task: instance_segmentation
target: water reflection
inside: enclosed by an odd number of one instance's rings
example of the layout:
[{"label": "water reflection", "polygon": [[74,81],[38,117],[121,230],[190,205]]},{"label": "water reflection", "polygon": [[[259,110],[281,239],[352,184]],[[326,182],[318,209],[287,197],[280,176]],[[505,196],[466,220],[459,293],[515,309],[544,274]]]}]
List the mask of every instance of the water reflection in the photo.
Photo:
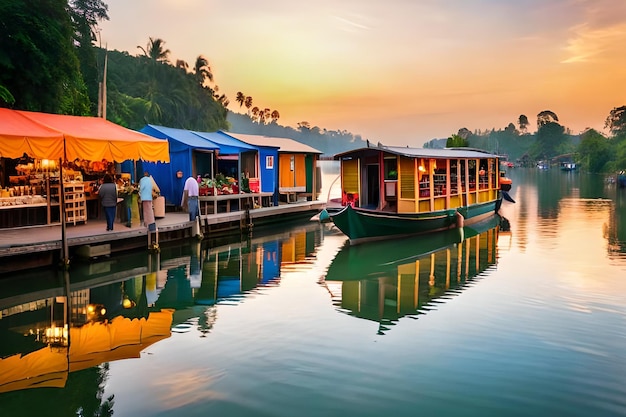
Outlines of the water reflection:
[{"label": "water reflection", "polygon": [[[518,203],[513,205],[503,205],[503,213],[507,217],[515,220],[516,244],[520,250],[525,251],[531,239],[541,241],[544,249],[555,250],[563,240],[559,230],[568,229],[573,223],[581,233],[590,233],[585,228],[592,221],[596,221],[599,215],[604,216],[598,225],[598,233],[602,233],[608,241],[608,251],[611,257],[623,257],[626,250],[626,225],[624,221],[626,217],[626,192],[613,184],[608,184],[603,175],[585,174],[578,172],[563,172],[559,170],[513,169],[508,172],[514,184],[511,194]],[[579,212],[580,207],[570,207],[574,202],[581,205],[583,210]],[[577,217],[571,218],[571,213],[578,213]]]},{"label": "water reflection", "polygon": [[450,230],[432,235],[352,246],[347,244],[341,249],[331,264],[322,285],[326,286],[333,297],[333,302],[339,310],[351,315],[379,323],[378,334],[383,334],[404,317],[413,317],[435,308],[435,304],[456,294],[473,282],[475,278],[496,264],[498,238],[501,228],[508,232],[510,225],[507,219],[496,215],[473,226]]},{"label": "water reflection", "polygon": [[[183,332],[196,327],[205,337],[216,321],[216,304],[241,303],[247,294],[261,288],[279,285],[282,268],[308,262],[323,237],[321,225],[312,223],[279,234],[232,242],[195,242],[183,246],[165,247],[157,254],[141,252],[73,264],[69,272],[50,270],[24,273],[2,281],[5,290],[0,301],[0,393],[43,387],[67,388],[72,379],[82,379],[86,371],[89,376],[92,396],[104,401],[90,406],[103,415],[112,407],[113,399],[102,399],[101,387],[106,378],[109,362],[140,357],[143,352],[156,342],[171,336],[172,332]],[[67,410],[67,415],[77,412],[72,403]]]}]

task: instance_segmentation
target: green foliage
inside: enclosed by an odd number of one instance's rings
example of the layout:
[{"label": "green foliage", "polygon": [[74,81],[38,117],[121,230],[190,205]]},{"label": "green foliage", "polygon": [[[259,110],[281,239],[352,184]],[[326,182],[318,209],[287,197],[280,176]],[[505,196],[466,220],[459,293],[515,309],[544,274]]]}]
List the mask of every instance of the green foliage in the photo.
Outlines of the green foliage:
[{"label": "green foliage", "polygon": [[613,157],[608,166],[608,171],[613,172],[617,171],[626,170],[626,138],[621,138],[615,142],[613,146]]},{"label": "green foliage", "polygon": [[[134,129],[140,129],[147,123],[199,131],[213,131],[230,128],[226,118],[227,109],[213,97],[213,92],[209,87],[199,85],[195,74],[186,72],[183,68],[177,68],[162,61],[163,54],[152,51],[160,60],[144,57],[132,57],[126,52],[108,51],[107,99],[107,118],[119,124]],[[105,51],[98,50],[103,59]]]},{"label": "green foliage", "polygon": [[526,133],[529,123],[529,121],[526,115],[522,114],[521,114],[518,119],[518,122],[519,128],[522,133]]},{"label": "green foliage", "polygon": [[66,8],[67,2],[63,0],[41,0],[37,1],[5,0],[0,3],[0,37],[3,43],[0,53],[0,83],[15,97],[14,108],[33,111],[60,112],[71,103],[72,114],[82,114],[83,110],[89,104],[84,102],[85,90],[75,49],[72,41],[74,29]]},{"label": "green foliage", "polygon": [[540,125],[536,135],[536,139],[531,150],[531,155],[536,159],[548,159],[560,154],[567,153],[568,150],[572,150],[567,148],[567,137],[564,132],[564,127],[555,122],[545,122]]},{"label": "green foliage", "polygon": [[15,100],[15,99],[11,93],[8,89],[1,85],[0,86],[0,100],[1,100],[10,105],[14,104]]},{"label": "green foliage", "polygon": [[609,114],[605,122],[605,127],[609,129],[613,135],[618,136],[626,135],[626,106],[620,106],[612,109]]},{"label": "green foliage", "polygon": [[612,146],[608,139],[593,129],[590,129],[583,133],[581,138],[581,142],[577,149],[578,161],[583,169],[589,172],[599,173],[605,169],[605,165],[610,159],[612,151]]},{"label": "green foliage", "polygon": [[74,37],[77,44],[76,51],[80,64],[80,69],[87,92],[90,103],[90,107],[89,111],[93,116],[97,115],[97,109],[99,89],[99,83],[103,71],[99,68],[93,43],[96,39],[97,27],[99,21],[108,20],[108,6],[100,0],[72,0],[68,3],[70,4],[69,14],[75,29]]},{"label": "green foliage", "polygon": [[465,147],[469,146],[469,141],[466,139],[457,134],[454,134],[447,139],[446,146],[447,147],[451,148],[452,147]]},{"label": "green foliage", "polygon": [[539,130],[542,126],[543,126],[550,123],[557,123],[559,120],[556,114],[553,112],[549,110],[545,110],[538,113],[537,118],[537,126]]}]

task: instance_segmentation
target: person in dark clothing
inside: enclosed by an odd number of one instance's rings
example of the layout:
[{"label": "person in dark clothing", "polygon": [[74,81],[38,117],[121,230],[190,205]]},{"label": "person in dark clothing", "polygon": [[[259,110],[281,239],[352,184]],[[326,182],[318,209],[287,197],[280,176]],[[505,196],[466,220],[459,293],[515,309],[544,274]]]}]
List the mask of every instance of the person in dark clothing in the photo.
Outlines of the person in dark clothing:
[{"label": "person in dark clothing", "polygon": [[107,224],[107,231],[112,231],[114,222],[116,215],[116,207],[118,195],[117,187],[110,174],[106,173],[103,179],[103,182],[98,191],[102,206],[104,210]]}]

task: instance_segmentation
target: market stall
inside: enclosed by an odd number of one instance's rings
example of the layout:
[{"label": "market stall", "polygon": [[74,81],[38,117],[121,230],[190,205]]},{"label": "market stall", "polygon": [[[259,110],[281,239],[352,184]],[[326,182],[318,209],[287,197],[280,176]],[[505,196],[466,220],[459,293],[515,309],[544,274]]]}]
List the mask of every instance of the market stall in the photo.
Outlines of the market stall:
[{"label": "market stall", "polygon": [[95,193],[100,179],[107,172],[115,175],[121,188],[127,184],[123,183],[131,176],[119,171],[119,163],[126,160],[169,161],[167,142],[120,126],[101,118],[61,115],[22,111],[0,108],[0,190],[0,227],[16,227],[50,223],[59,221],[63,212],[67,223],[87,222],[89,206],[93,207],[92,215],[99,209],[98,198]]}]

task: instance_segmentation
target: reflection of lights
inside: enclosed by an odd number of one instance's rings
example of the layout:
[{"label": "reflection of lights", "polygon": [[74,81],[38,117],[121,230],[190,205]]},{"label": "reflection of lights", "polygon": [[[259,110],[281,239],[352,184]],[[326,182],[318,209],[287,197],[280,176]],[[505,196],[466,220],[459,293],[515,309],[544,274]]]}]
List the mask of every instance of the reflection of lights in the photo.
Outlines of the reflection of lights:
[{"label": "reflection of lights", "polygon": [[135,306],[137,304],[132,300],[131,300],[127,297],[125,297],[122,302],[122,304],[123,308],[128,309],[129,309]]},{"label": "reflection of lights", "polygon": [[52,345],[58,345],[67,346],[68,342],[68,328],[66,324],[64,327],[58,327],[53,324],[51,328],[46,328],[43,337],[43,342]]},{"label": "reflection of lights", "polygon": [[106,313],[106,309],[103,305],[95,304],[88,304],[86,307],[86,312],[87,320],[90,321],[96,321],[104,318],[104,316]]}]

